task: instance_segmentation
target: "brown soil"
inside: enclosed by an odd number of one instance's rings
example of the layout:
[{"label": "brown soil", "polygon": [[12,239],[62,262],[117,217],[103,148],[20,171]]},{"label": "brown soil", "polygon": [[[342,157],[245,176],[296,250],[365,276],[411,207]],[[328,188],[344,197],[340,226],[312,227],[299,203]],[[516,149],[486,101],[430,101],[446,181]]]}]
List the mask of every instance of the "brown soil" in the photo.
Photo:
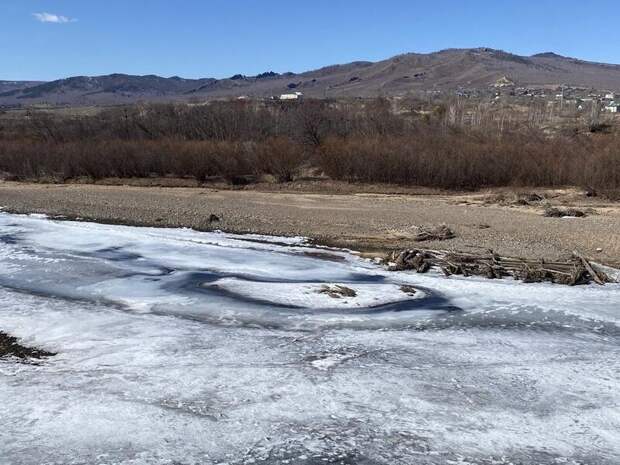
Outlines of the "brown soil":
[{"label": "brown soil", "polygon": [[[301,182],[286,186],[259,185],[239,190],[204,188],[182,188],[87,185],[53,185],[0,182],[0,206],[17,213],[43,213],[105,222],[168,227],[190,227],[202,230],[218,229],[239,233],[255,233],[290,236],[303,235],[323,244],[349,248],[371,253],[380,253],[407,248],[436,248],[458,251],[490,249],[501,255],[531,258],[559,259],[567,257],[577,250],[594,260],[613,265],[620,264],[620,203],[597,197],[587,197],[578,189],[552,190],[535,190],[537,196],[525,195],[531,201],[506,202],[506,198],[521,198],[524,194],[504,189],[485,192],[452,194],[387,186],[366,186],[366,193],[357,185],[329,182]],[[443,224],[455,232],[456,237],[451,240],[414,242],[420,226]],[[585,218],[547,218],[542,215],[549,206],[580,208],[589,212]],[[216,215],[220,221],[213,221],[211,215]]]}]

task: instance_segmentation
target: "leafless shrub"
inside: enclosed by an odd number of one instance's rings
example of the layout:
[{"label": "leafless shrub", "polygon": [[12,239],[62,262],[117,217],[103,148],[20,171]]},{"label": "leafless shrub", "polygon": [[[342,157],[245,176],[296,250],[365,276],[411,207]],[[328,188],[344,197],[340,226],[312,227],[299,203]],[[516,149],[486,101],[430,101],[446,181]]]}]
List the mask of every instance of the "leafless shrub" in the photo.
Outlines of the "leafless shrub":
[{"label": "leafless shrub", "polygon": [[[105,110],[94,116],[67,117],[32,111],[22,118],[3,119],[0,123],[0,170],[5,178],[36,179],[172,176],[189,177],[202,181],[214,177],[246,181],[267,173],[282,181],[294,180],[303,166],[313,168],[334,179],[353,182],[388,183],[450,189],[476,189],[484,187],[588,186],[602,195],[613,196],[620,188],[620,137],[614,134],[564,135],[550,136],[530,126],[521,128],[484,116],[468,127],[457,113],[450,116],[450,105],[432,104],[433,110],[421,117],[413,110],[395,111],[392,101],[377,99],[354,101],[310,100],[292,103],[243,101],[215,102],[203,105],[159,104],[129,106]],[[536,203],[535,199],[523,198],[517,202]]]},{"label": "leafless shrub", "polygon": [[161,140],[157,141],[132,141],[110,140],[112,141],[78,142],[59,144],[40,143],[36,144],[0,143],[0,169],[9,172],[21,179],[53,178],[63,180],[79,177],[89,177],[95,179],[106,177],[115,177],[124,178],[174,175],[181,177],[194,177],[201,181],[213,176],[219,176],[227,179],[254,172],[256,164],[255,156],[240,143],[230,142]]},{"label": "leafless shrub", "polygon": [[340,138],[330,138],[322,145],[319,158],[319,166],[332,178],[353,181],[396,183],[452,189],[471,189],[500,186],[546,186],[587,185],[602,188],[616,188],[620,183],[620,150],[616,148],[617,138],[613,137],[603,143],[582,139],[552,139],[531,137],[518,133],[507,133],[499,137],[494,134],[453,132],[442,133],[434,132],[427,134],[417,132],[404,137]]},{"label": "leafless shrub", "polygon": [[297,176],[301,167],[304,162],[304,151],[302,146],[293,142],[287,138],[280,137],[278,138],[271,138],[256,146],[257,158],[257,168],[261,174],[269,174],[273,175],[281,182],[290,182]]}]

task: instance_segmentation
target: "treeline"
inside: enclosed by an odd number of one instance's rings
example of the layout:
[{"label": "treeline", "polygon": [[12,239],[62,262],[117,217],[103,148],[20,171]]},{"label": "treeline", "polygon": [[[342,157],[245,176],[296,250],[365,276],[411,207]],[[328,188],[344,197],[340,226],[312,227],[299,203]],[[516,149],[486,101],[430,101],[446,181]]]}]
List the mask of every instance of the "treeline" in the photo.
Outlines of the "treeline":
[{"label": "treeline", "polygon": [[389,100],[339,102],[316,100],[291,103],[266,103],[247,101],[221,102],[193,106],[168,104],[113,108],[92,116],[62,117],[36,111],[20,118],[4,119],[0,127],[0,171],[21,180],[49,179],[63,181],[73,178],[138,177],[161,176],[193,177],[201,181],[218,178],[234,181],[238,178],[271,175],[281,182],[294,180],[305,169],[312,169],[338,180],[405,184],[454,189],[470,189],[495,186],[548,186],[575,185],[606,189],[620,189],[620,138],[613,134],[558,134],[551,136],[538,129],[503,123],[463,127],[450,124],[441,107],[422,112],[394,107]]}]

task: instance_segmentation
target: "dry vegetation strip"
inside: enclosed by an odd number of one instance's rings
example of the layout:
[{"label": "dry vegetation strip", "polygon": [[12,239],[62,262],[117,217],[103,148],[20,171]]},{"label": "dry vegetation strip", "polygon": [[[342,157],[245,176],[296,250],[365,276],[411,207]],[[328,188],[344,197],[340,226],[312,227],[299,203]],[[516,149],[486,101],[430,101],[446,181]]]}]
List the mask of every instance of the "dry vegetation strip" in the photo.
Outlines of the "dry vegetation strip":
[{"label": "dry vegetation strip", "polygon": [[220,102],[200,106],[170,105],[137,106],[107,110],[95,116],[64,117],[32,112],[22,118],[3,120],[0,126],[0,169],[9,177],[19,180],[65,180],[75,178],[174,176],[195,178],[200,181],[221,177],[235,184],[270,174],[280,181],[291,181],[308,167],[335,179],[355,182],[388,183],[458,189],[472,189],[495,186],[554,186],[567,185],[590,186],[602,191],[620,189],[620,137],[614,134],[564,135],[549,136],[539,129],[514,125],[465,127],[451,125],[439,117],[419,118],[410,113],[394,113],[387,101],[379,100],[357,103],[309,101],[296,103]]}]

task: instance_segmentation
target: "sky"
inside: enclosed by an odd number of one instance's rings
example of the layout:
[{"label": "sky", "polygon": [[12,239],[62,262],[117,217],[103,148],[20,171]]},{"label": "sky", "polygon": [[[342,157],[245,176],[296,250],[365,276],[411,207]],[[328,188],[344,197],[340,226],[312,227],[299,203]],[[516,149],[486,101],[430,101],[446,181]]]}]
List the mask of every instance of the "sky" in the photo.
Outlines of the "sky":
[{"label": "sky", "polygon": [[0,80],[50,80],[76,75],[99,75],[112,73],[174,75],[190,78],[207,77],[228,77],[237,73],[252,75],[271,70],[278,72],[299,72],[327,65],[360,60],[378,60],[406,52],[430,52],[447,48],[490,47],[525,55],[548,51],[594,61],[620,63],[620,10],[615,0],[413,0],[307,0],[298,2],[273,0],[0,0]]}]

